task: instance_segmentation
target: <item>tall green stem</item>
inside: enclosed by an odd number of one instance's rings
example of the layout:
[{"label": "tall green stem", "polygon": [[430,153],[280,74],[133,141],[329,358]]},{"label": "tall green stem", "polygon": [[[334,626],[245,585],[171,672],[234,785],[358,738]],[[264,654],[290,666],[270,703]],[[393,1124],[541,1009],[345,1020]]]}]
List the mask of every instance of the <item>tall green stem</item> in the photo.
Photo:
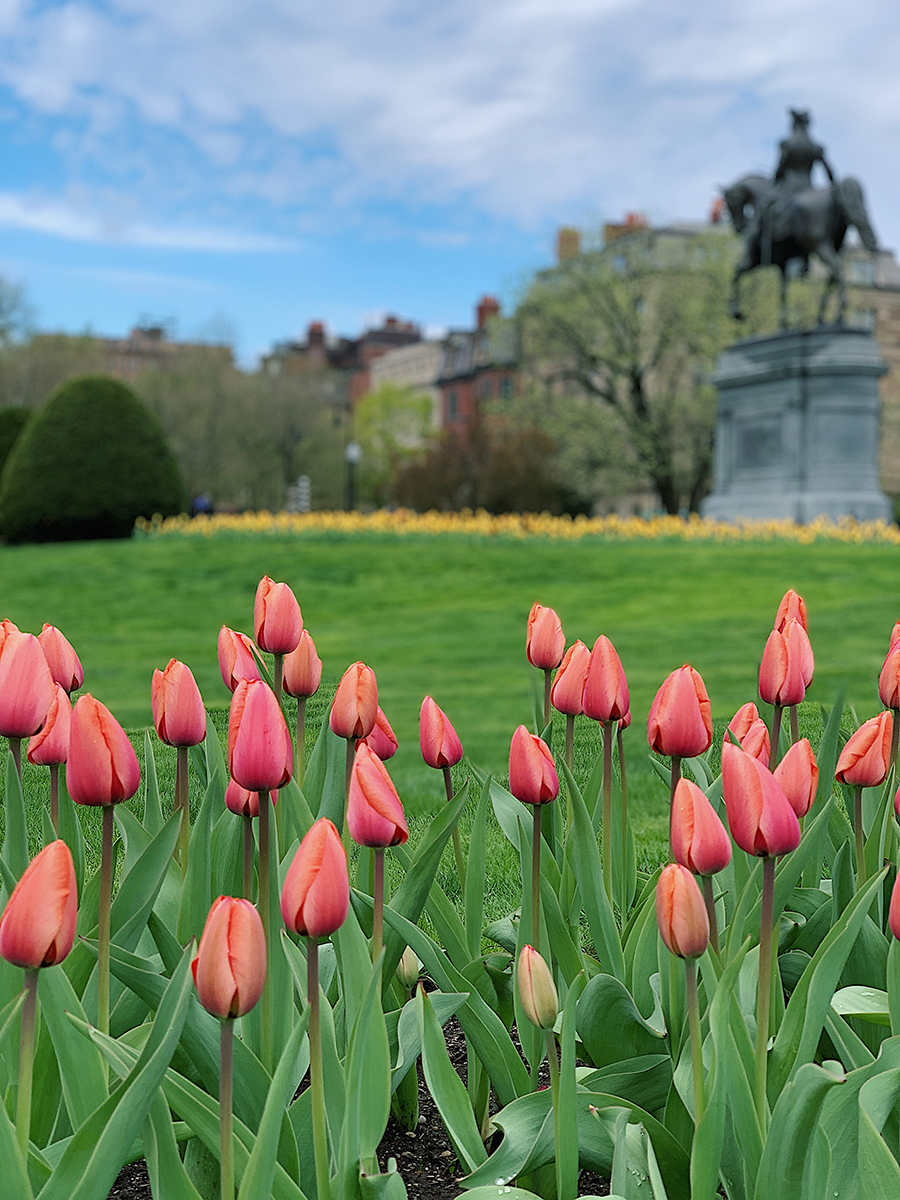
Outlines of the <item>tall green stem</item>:
[{"label": "tall green stem", "polygon": [[674,861],[674,843],[672,833],[672,824],[674,808],[674,798],[676,789],[681,777],[681,768],[682,758],[673,755],[671,759],[670,784],[670,818],[669,823],[670,845],[669,856],[671,861]]},{"label": "tall green stem", "polygon": [[791,739],[791,743],[794,744],[799,740],[799,731],[798,706],[796,704],[789,706],[789,712]]},{"label": "tall green stem", "polygon": [[540,860],[541,834],[541,805],[533,805],[533,835],[532,858],[532,944],[534,949],[539,952],[540,948]]},{"label": "tall green stem", "polygon": [[621,836],[623,871],[627,862],[627,794],[625,760],[622,733],[616,722],[616,730],[621,790]]},{"label": "tall green stem", "polygon": [[575,714],[566,714],[565,746],[564,753],[566,763],[570,771],[573,771],[574,747],[574,728]]},{"label": "tall green stem", "polygon": [[175,805],[181,809],[181,821],[179,833],[179,848],[178,852],[181,865],[182,877],[186,874],[188,862],[188,851],[190,831],[190,812],[188,790],[188,746],[178,746],[176,764]]},{"label": "tall green stem", "polygon": [[18,1142],[24,1159],[27,1165],[31,1114],[35,1023],[37,991],[39,968],[25,969],[25,1000],[21,1014],[20,1050],[18,1092],[17,1121],[16,1125]]},{"label": "tall green stem", "polygon": [[244,827],[243,832],[243,897],[252,902],[253,858],[253,818],[245,815],[242,819]]},{"label": "tall green stem", "polygon": [[701,1029],[696,962],[692,959],[685,959],[686,981],[686,995],[690,1032],[693,1077],[695,1129],[699,1125],[705,1109]]},{"label": "tall green stem", "polygon": [[605,889],[610,900],[613,894],[612,883],[612,753],[613,721],[603,722],[603,808],[602,861]]},{"label": "tall green stem", "polygon": [[554,1122],[555,1154],[557,1186],[557,1193],[561,1194],[561,1176],[560,1167],[562,1162],[559,1121],[560,1081],[560,1070],[556,1040],[552,1030],[545,1030],[545,1041],[551,1081],[551,1092]]},{"label": "tall green stem", "polygon": [[779,750],[780,736],[783,707],[779,705],[773,705],[773,711],[770,743],[769,770],[773,772],[779,760]]},{"label": "tall green stem", "polygon": [[[460,888],[461,898],[465,899],[466,885],[466,875],[465,864],[462,852],[458,826],[454,825],[451,835]],[[442,770],[445,786],[446,796],[448,804],[453,798],[453,789],[450,766],[443,766]]]},{"label": "tall green stem", "polygon": [[310,1061],[310,1077],[313,1135],[317,1190],[317,1200],[330,1200],[330,1174],[326,1125],[323,1066],[320,1025],[318,966],[318,941],[310,937],[307,941],[307,991],[310,1010],[308,1033]]},{"label": "tall green stem", "polygon": [[98,1028],[101,1033],[108,1034],[109,1030],[110,960],[110,921],[113,861],[114,810],[112,805],[103,805],[99,917],[98,997]]},{"label": "tall green stem", "polygon": [[763,879],[759,957],[755,1089],[756,1106],[760,1127],[764,1138],[768,1122],[768,1110],[766,1090],[772,967],[772,946],[774,919],[774,897],[775,857],[766,856],[763,863]]},{"label": "tall green stem", "polygon": [[857,890],[862,886],[866,879],[865,848],[865,836],[863,824],[862,799],[862,786],[854,787],[854,820],[856,851],[857,881]]},{"label": "tall green stem", "polygon": [[58,836],[59,828],[59,764],[50,764],[50,817],[54,831]]},{"label": "tall green stem", "polygon": [[[259,889],[258,906],[265,937],[267,956],[267,961],[271,962],[272,951],[270,931],[270,897],[269,893],[270,863],[270,793],[266,790],[259,790],[259,862],[258,871]],[[273,1056],[273,1031],[272,1024],[270,971],[267,971],[261,1001],[262,1058],[264,1064],[270,1071],[274,1071]]]},{"label": "tall green stem", "polygon": [[235,1200],[233,1137],[233,1019],[221,1020],[220,1039],[220,1079],[219,1084],[220,1128],[221,1200]]},{"label": "tall green stem", "polygon": [[372,960],[376,962],[381,952],[383,941],[384,880],[384,848],[378,846],[374,851],[373,923]]},{"label": "tall green stem", "polygon": [[353,765],[355,760],[356,742],[354,738],[348,738],[345,762],[345,800],[342,831],[342,840],[349,862],[351,850],[351,842],[346,815],[349,798],[350,783]]},{"label": "tall green stem", "polygon": [[284,654],[275,652],[274,655],[274,691],[280,705],[282,703],[283,693],[283,672]]},{"label": "tall green stem", "polygon": [[717,955],[719,951],[718,932],[712,876],[701,876],[702,891],[710,928],[710,946]]},{"label": "tall green stem", "polygon": [[298,785],[302,787],[305,770],[306,705],[307,697],[300,697],[297,701],[296,734],[296,753],[294,763],[294,777]]}]

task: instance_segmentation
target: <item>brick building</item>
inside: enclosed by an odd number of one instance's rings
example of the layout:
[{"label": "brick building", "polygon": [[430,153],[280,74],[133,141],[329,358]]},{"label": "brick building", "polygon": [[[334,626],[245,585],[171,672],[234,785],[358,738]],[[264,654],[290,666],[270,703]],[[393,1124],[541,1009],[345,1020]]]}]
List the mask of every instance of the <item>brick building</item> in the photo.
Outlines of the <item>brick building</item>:
[{"label": "brick building", "polygon": [[500,304],[493,296],[483,296],[476,308],[476,327],[471,330],[451,330],[445,338],[437,382],[441,395],[441,423],[444,428],[462,430],[471,422],[482,401],[510,399],[515,393],[517,385],[517,346],[514,325],[500,316]]}]

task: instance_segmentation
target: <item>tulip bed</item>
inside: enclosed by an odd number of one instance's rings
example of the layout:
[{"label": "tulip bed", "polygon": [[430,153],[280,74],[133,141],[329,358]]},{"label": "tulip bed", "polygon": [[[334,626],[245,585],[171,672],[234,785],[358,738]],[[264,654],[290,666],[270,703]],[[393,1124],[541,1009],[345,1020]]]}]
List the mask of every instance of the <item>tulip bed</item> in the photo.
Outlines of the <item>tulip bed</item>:
[{"label": "tulip bed", "polygon": [[[429,697],[421,705],[420,750],[446,799],[412,836],[390,769],[395,743],[369,666],[349,667],[315,729],[320,672],[290,588],[263,578],[254,603],[254,643],[222,627],[219,664],[232,696],[225,749],[187,667],[173,660],[153,677],[152,703],[157,739],[146,735],[142,764],[110,711],[86,693],[69,713],[68,693],[82,684],[77,657],[54,630],[36,639],[5,622],[0,633],[0,733],[7,737],[0,921],[0,1170],[4,1198],[105,1198],[123,1162],[145,1157],[154,1197],[197,1198],[209,1185],[199,1166],[211,1156],[222,1200],[401,1200],[407,1191],[396,1163],[377,1154],[389,1117],[415,1130],[420,1071],[448,1133],[472,1200],[503,1196],[574,1200],[581,1169],[605,1175],[619,1200],[851,1196],[874,1200],[900,1195],[900,890],[894,883],[900,835],[895,806],[896,720],[900,706],[900,630],[895,629],[877,684],[884,711],[860,725],[838,697],[821,721],[796,717],[815,668],[802,599],[788,591],[758,657],[762,718],[750,696],[714,744],[711,705],[700,673],[686,665],[660,681],[648,715],[633,708],[627,678],[609,638],[568,647],[554,610],[535,605],[528,619],[525,650],[538,682],[533,718],[511,735],[507,783],[468,763],[450,721]],[[632,824],[623,731],[632,720],[647,731],[659,796],[669,798],[667,866],[639,857]],[[29,825],[23,783],[36,769],[56,771],[55,804]],[[454,1016],[467,1040],[465,1084],[449,1061],[442,1028]],[[490,894],[501,844],[512,879],[508,906]],[[100,857],[88,849],[76,804],[98,810]],[[174,747],[175,772],[156,772],[159,741]]]}]

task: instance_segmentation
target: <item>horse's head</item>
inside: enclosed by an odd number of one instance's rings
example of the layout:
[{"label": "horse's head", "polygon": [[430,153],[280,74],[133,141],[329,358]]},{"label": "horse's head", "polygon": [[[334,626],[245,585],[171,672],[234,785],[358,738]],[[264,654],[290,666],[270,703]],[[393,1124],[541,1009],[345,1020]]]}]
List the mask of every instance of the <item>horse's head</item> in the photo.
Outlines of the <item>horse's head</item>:
[{"label": "horse's head", "polygon": [[722,194],[729,212],[734,229],[739,233],[743,232],[759,201],[761,194],[770,186],[764,177],[752,174],[742,177],[723,191]]}]

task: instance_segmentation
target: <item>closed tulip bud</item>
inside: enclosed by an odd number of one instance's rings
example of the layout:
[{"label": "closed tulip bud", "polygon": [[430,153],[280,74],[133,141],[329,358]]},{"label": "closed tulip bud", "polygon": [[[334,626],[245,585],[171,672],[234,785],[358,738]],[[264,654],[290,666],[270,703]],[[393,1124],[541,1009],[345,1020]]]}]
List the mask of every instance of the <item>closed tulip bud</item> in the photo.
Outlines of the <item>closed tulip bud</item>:
[{"label": "closed tulip bud", "polygon": [[707,948],[710,936],[709,919],[700,888],[689,870],[677,862],[664,867],[657,884],[656,901],[658,928],[663,941],[670,952],[681,958],[695,959],[703,955]]},{"label": "closed tulip bud", "polygon": [[888,920],[889,927],[892,934],[896,939],[900,940],[900,873],[894,883],[889,909]]},{"label": "closed tulip bud", "polygon": [[421,752],[426,764],[435,769],[441,769],[453,766],[460,762],[463,756],[463,750],[460,740],[447,716],[430,696],[426,696],[421,705],[419,727]]},{"label": "closed tulip bud", "polygon": [[137,792],[140,782],[140,771],[136,755],[125,731],[105,706],[87,692],[79,698],[74,707],[71,720],[69,753],[67,761],[66,780],[68,792],[75,802],[91,806],[100,806],[118,803],[131,798]]},{"label": "closed tulip bud", "polygon": [[553,670],[561,664],[565,650],[565,638],[559,617],[553,609],[535,603],[529,613],[526,636],[526,652],[529,662],[534,666],[543,670]]},{"label": "closed tulip bud", "polygon": [[765,723],[760,717],[756,705],[749,701],[738,710],[728,727],[737,739],[743,749],[753,757],[764,763],[768,764],[770,749],[769,733]]},{"label": "closed tulip bud", "polygon": [[308,698],[315,694],[320,686],[322,671],[322,662],[318,655],[311,635],[304,629],[296,648],[285,656],[283,666],[283,688],[286,693],[296,698]]},{"label": "closed tulip bud", "polygon": [[519,956],[517,978],[519,994],[523,1010],[528,1019],[536,1026],[545,1030],[551,1030],[556,1022],[559,1010],[558,995],[548,967],[542,956],[531,945],[524,945]]},{"label": "closed tulip bud", "polygon": [[340,681],[333,700],[329,716],[330,727],[337,736],[347,739],[359,739],[367,737],[375,725],[378,706],[376,677],[373,670],[361,662],[356,662],[346,670]]},{"label": "closed tulip bud", "polygon": [[13,627],[7,633],[0,647],[0,735],[19,739],[33,736],[43,724],[55,694],[55,685],[38,639],[33,635],[21,632]]},{"label": "closed tulip bud", "polygon": [[269,686],[261,680],[245,680],[237,684],[230,707],[227,753],[229,772],[236,782],[250,791],[272,791],[286,784],[291,777],[293,764],[293,752],[291,738],[278,701]]},{"label": "closed tulip bud", "polygon": [[303,629],[303,622],[300,608],[292,590],[286,583],[276,583],[265,575],[258,585],[254,606],[254,634],[257,645],[264,651],[275,654],[288,654],[297,648]]},{"label": "closed tulip bud", "polygon": [[671,814],[671,833],[673,853],[676,861],[695,874],[707,877],[722,870],[731,862],[732,852],[729,836],[707,797],[697,785],[682,777],[676,785]]},{"label": "closed tulip bud", "polygon": [[398,742],[390,723],[379,705],[376,714],[376,722],[371,732],[364,741],[367,746],[373,750],[380,760],[387,761],[395,754],[398,748]]},{"label": "closed tulip bud", "polygon": [[798,704],[804,699],[807,686],[812,677],[812,651],[805,631],[798,621],[790,621],[782,632],[775,628],[768,638],[761,662],[759,676],[759,694],[766,703],[782,707]]},{"label": "closed tulip bud", "polygon": [[725,742],[722,755],[722,783],[730,831],[735,842],[748,854],[764,857],[776,857],[792,851],[800,844],[801,832],[797,817],[781,786],[766,766],[733,744]]},{"label": "closed tulip bud", "polygon": [[881,701],[887,708],[894,709],[900,708],[900,643],[894,642],[891,647],[885,659],[879,678],[879,694]]},{"label": "closed tulip bud", "polygon": [[650,709],[648,721],[648,738],[651,749],[660,754],[679,758],[692,757],[703,753],[709,748],[712,738],[712,722],[710,701],[700,674],[688,664],[669,674],[658,691]]},{"label": "closed tulip bud", "polygon": [[893,727],[893,719],[890,710],[868,720],[851,735],[840,754],[835,773],[837,781],[856,787],[876,787],[883,783],[887,776],[890,766],[890,751]]},{"label": "closed tulip bud", "polygon": [[408,838],[408,830],[401,802],[391,779],[381,760],[366,742],[359,742],[351,772],[347,809],[347,825],[351,837],[358,845],[373,848],[383,848],[404,843]]},{"label": "closed tulip bud", "polygon": [[546,744],[538,737],[529,733],[524,725],[520,725],[514,733],[511,741],[509,765],[509,780],[510,792],[523,803],[538,805],[554,800],[559,793],[559,782],[552,755]]},{"label": "closed tulip bud", "polygon": [[900,641],[900,620],[894,624],[890,637],[889,647],[892,648],[899,639]]},{"label": "closed tulip bud", "polygon": [[266,947],[264,930],[259,913],[249,900],[220,895],[211,906],[192,967],[193,976],[199,999],[204,1008],[214,1016],[223,1020],[240,1017],[252,1010],[262,995],[266,974]]},{"label": "closed tulip bud", "polygon": [[62,686],[69,695],[82,686],[84,675],[82,665],[74,649],[62,633],[55,627],[45,623],[38,638],[54,682]]},{"label": "closed tulip bud", "polygon": [[407,992],[411,992],[418,982],[420,967],[419,959],[408,945],[404,950],[399,961],[396,973],[402,985]]},{"label": "closed tulip bud", "polygon": [[245,634],[233,630],[223,625],[220,630],[218,638],[218,656],[221,674],[226,687],[233,693],[241,680],[257,680],[261,678],[258,665],[252,649],[253,643]]},{"label": "closed tulip bud", "polygon": [[811,807],[816,795],[819,777],[819,769],[809,741],[805,738],[793,744],[775,769],[774,774],[798,818],[804,817]]},{"label": "closed tulip bud", "polygon": [[605,635],[601,635],[596,641],[590,655],[590,660],[582,698],[584,714],[602,723],[620,720],[629,710],[629,692],[625,673],[613,644]]},{"label": "closed tulip bud", "polygon": [[315,938],[328,936],[340,928],[347,916],[349,905],[349,881],[346,855],[336,828],[328,818],[321,818],[313,824],[301,843],[287,872],[281,898],[282,917],[288,929],[301,935]]},{"label": "closed tulip bud", "polygon": [[[259,791],[250,791],[242,787],[232,779],[227,786],[225,796],[226,807],[236,815],[256,818],[259,814]],[[278,803],[278,790],[273,790],[269,794],[273,807]]]},{"label": "closed tulip bud", "polygon": [[68,757],[72,709],[67,692],[57,683],[54,697],[41,730],[30,739],[27,751],[27,760],[34,765],[49,766],[65,763]]},{"label": "closed tulip bud", "polygon": [[67,956],[73,946],[77,917],[77,889],[72,855],[64,841],[57,840],[50,843],[32,860],[15,887],[0,918],[0,956],[15,966],[31,969],[57,964]]},{"label": "closed tulip bud", "polygon": [[162,741],[172,746],[190,746],[199,744],[206,738],[206,714],[200,692],[190,669],[184,663],[172,658],[163,672],[155,669],[151,684],[151,704],[154,723],[157,734]]},{"label": "closed tulip bud", "polygon": [[797,621],[807,631],[807,612],[804,600],[790,588],[785,594],[778,607],[774,624],[774,628],[783,632],[787,624],[791,621]]},{"label": "closed tulip bud", "polygon": [[570,716],[583,714],[583,693],[591,657],[591,653],[583,641],[577,640],[567,651],[555,676],[550,695],[551,704],[557,711]]}]

